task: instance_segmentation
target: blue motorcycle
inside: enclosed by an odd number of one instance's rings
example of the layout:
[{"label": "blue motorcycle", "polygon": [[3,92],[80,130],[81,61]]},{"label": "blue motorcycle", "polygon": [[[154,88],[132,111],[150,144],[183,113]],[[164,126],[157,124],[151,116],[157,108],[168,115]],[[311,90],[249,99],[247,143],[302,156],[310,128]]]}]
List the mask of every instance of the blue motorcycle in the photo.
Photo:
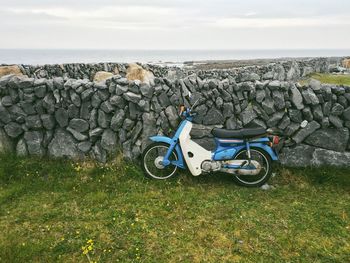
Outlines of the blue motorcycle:
[{"label": "blue motorcycle", "polygon": [[272,161],[278,161],[277,148],[281,146],[279,138],[273,130],[261,128],[245,128],[237,130],[233,130],[214,128],[212,131],[216,145],[215,151],[210,152],[192,140],[190,135],[193,119],[196,114],[191,108],[180,106],[180,115],[183,119],[179,125],[173,137],[159,136],[149,137],[152,142],[143,152],[142,157],[142,164],[145,175],[154,179],[167,179],[173,177],[176,173],[178,168],[184,169],[187,167],[193,176],[197,176],[203,173],[215,172],[217,171],[232,174],[236,182],[242,186],[253,187],[257,187],[266,183],[271,176],[271,167]]}]

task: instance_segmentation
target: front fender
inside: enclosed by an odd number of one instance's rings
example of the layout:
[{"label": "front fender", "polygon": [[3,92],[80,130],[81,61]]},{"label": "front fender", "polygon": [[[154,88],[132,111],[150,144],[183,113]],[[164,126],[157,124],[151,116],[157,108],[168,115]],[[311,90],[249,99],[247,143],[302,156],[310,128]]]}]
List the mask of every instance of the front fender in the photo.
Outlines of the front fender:
[{"label": "front fender", "polygon": [[171,145],[176,143],[175,148],[176,153],[177,153],[178,160],[176,163],[177,166],[181,168],[185,168],[185,164],[182,152],[180,147],[178,143],[175,142],[175,141],[168,137],[164,136],[153,136],[149,138],[151,141],[158,142],[162,142]]},{"label": "front fender", "polygon": [[265,144],[259,143],[250,143],[250,147],[254,147],[263,149],[264,151],[268,153],[273,161],[277,161],[278,159],[278,157],[276,153],[272,148]]}]

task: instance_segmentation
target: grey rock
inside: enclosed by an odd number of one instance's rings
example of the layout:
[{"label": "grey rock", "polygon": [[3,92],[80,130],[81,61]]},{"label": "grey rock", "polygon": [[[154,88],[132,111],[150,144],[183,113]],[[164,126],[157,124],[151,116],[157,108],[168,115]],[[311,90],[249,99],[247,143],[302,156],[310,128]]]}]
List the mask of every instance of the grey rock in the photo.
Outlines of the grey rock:
[{"label": "grey rock", "polygon": [[269,115],[273,114],[275,112],[274,103],[274,102],[271,97],[266,97],[264,101],[262,102],[262,106],[265,112]]},{"label": "grey rock", "polygon": [[119,108],[124,108],[126,104],[125,105],[125,100],[120,96],[115,95],[111,97],[110,100],[111,105],[116,106]]},{"label": "grey rock", "polygon": [[67,109],[68,115],[68,116],[70,119],[73,118],[79,118],[80,114],[79,113],[79,108],[73,104],[72,104],[68,106],[68,111]]},{"label": "grey rock", "polygon": [[[250,105],[240,114],[240,118],[244,126],[245,125],[247,124],[256,118],[258,117],[252,106]],[[220,122],[212,123],[214,124],[218,124],[222,123],[222,121]],[[210,110],[209,111],[210,113]]]},{"label": "grey rock", "polygon": [[0,129],[0,153],[12,153],[14,150],[14,146],[12,141],[6,133],[1,127]]},{"label": "grey rock", "polygon": [[8,136],[12,138],[15,138],[22,134],[23,132],[22,126],[14,122],[10,122],[4,126],[4,128]]},{"label": "grey rock", "polygon": [[223,106],[223,117],[225,118],[230,117],[234,114],[234,110],[233,105],[232,103],[224,103]]},{"label": "grey rock", "polygon": [[11,119],[10,116],[10,115],[7,109],[1,105],[0,106],[0,121],[2,121],[4,123],[9,123]]},{"label": "grey rock", "polygon": [[260,89],[258,91],[257,89],[256,96],[256,100],[259,104],[260,103],[265,99],[265,94],[266,94],[264,90]]},{"label": "grey rock", "polygon": [[55,118],[60,127],[66,127],[68,124],[68,113],[65,109],[61,108],[60,108],[56,110],[55,114]]},{"label": "grey rock", "polygon": [[263,74],[262,79],[264,80],[268,80],[273,79],[274,75],[274,72],[272,71],[268,71],[270,72],[265,72],[267,73]]},{"label": "grey rock", "polygon": [[141,100],[140,100],[138,104],[138,105],[141,110],[141,111],[148,112],[150,111],[150,105],[149,101]]},{"label": "grey rock", "polygon": [[125,112],[122,110],[120,110],[116,112],[113,117],[112,117],[110,126],[112,130],[116,131],[120,130],[118,129],[122,126],[125,116]]},{"label": "grey rock", "polygon": [[39,98],[43,98],[46,94],[46,86],[44,85],[39,85],[41,86],[34,87],[34,92],[35,96]]},{"label": "grey rock", "polygon": [[313,153],[313,157],[311,161],[311,165],[314,166],[332,166],[345,167],[349,167],[350,161],[350,153],[348,152],[339,152],[318,148],[317,147]]},{"label": "grey rock", "polygon": [[109,113],[113,111],[114,109],[114,108],[109,101],[105,101],[101,104],[101,108],[100,106],[101,110],[102,110],[106,113]]},{"label": "grey rock", "polygon": [[308,88],[303,90],[302,91],[302,95],[304,99],[306,104],[309,104],[314,105],[319,104],[319,100],[315,93],[314,93],[312,89]]},{"label": "grey rock", "polygon": [[94,93],[93,89],[91,88],[89,88],[85,90],[81,93],[81,97],[82,101],[86,101],[89,100]]},{"label": "grey rock", "polygon": [[253,120],[244,127],[251,128],[255,128],[260,127],[266,129],[267,127],[267,126],[263,120],[259,119],[255,119]]},{"label": "grey rock", "polygon": [[141,136],[142,146],[142,151],[149,143],[149,137],[155,135],[156,135],[157,131],[156,124],[156,120],[154,114],[155,113],[143,113],[142,116],[143,127]]},{"label": "grey rock", "polygon": [[163,92],[158,96],[158,100],[161,106],[165,108],[171,104],[169,99],[165,92]]},{"label": "grey rock", "polygon": [[314,119],[318,121],[322,121],[323,117],[324,117],[323,114],[322,110],[321,105],[315,105],[317,106],[313,106],[313,115]]},{"label": "grey rock", "polygon": [[321,124],[322,128],[328,128],[330,124],[329,119],[328,117],[324,117],[322,120]]},{"label": "grey rock", "polygon": [[91,103],[90,101],[86,101],[84,102],[83,102],[80,108],[80,118],[87,120],[88,120],[90,116]]},{"label": "grey rock", "polygon": [[84,132],[88,130],[89,128],[89,124],[86,120],[75,118],[71,120],[70,119],[69,126],[70,128],[78,132]]},{"label": "grey rock", "polygon": [[18,142],[16,146],[16,155],[19,156],[27,156],[28,154],[28,152],[25,140],[23,139],[25,138],[21,138]]},{"label": "grey rock", "polygon": [[321,82],[317,80],[313,79],[311,79],[309,84],[312,90],[316,92],[316,93],[320,91],[321,89]]},{"label": "grey rock", "polygon": [[132,102],[136,104],[141,100],[141,95],[133,93],[134,92],[127,92],[123,94],[123,98],[128,101]]},{"label": "grey rock", "polygon": [[302,111],[304,119],[305,119],[309,122],[313,120],[313,115],[311,109],[308,107],[307,107],[302,110]]},{"label": "grey rock", "polygon": [[96,138],[100,136],[103,132],[104,130],[102,128],[98,127],[99,128],[96,128],[92,130],[89,131],[89,137],[92,138]]},{"label": "grey rock", "polygon": [[281,164],[286,166],[297,167],[306,167],[311,165],[311,160],[312,160],[315,149],[314,147],[303,144],[300,144],[293,148],[286,147],[282,149],[282,150],[279,154],[279,159]]},{"label": "grey rock", "polygon": [[32,103],[21,101],[20,104],[21,107],[24,112],[29,115],[36,114],[36,111]]},{"label": "grey rock", "polygon": [[300,127],[300,123],[291,122],[287,127],[284,132],[286,136],[292,136]]},{"label": "grey rock", "polygon": [[75,130],[70,127],[67,127],[67,131],[69,131],[73,136],[76,140],[81,141],[87,140],[88,138],[87,136]]},{"label": "grey rock", "polygon": [[116,88],[116,95],[120,96],[121,95],[128,91],[128,87],[126,86],[117,85]]},{"label": "grey rock", "polygon": [[337,116],[341,115],[343,112],[344,111],[344,107],[338,103],[335,103],[331,110],[331,114]]},{"label": "grey rock", "polygon": [[300,110],[304,108],[303,99],[301,94],[298,88],[294,85],[292,85],[290,89],[291,96],[291,100],[292,102],[298,110]]},{"label": "grey rock", "polygon": [[323,106],[323,110],[324,116],[329,116],[331,111],[332,106],[332,102],[330,101],[328,101],[324,103]]},{"label": "grey rock", "polygon": [[123,128],[128,131],[131,131],[134,126],[135,122],[134,121],[127,118],[126,118],[123,123]]},{"label": "grey rock", "polygon": [[92,151],[93,158],[97,160],[97,161],[102,163],[106,163],[107,159],[107,154],[106,150],[103,149],[100,143],[101,142],[98,142],[93,146]]},{"label": "grey rock", "polygon": [[304,142],[308,144],[313,146],[331,150],[342,152],[346,150],[347,143],[349,139],[349,130],[346,128],[342,128],[336,129],[332,128],[329,128],[325,129],[321,129],[316,131],[309,136],[308,136]]},{"label": "grey rock", "polygon": [[107,128],[109,126],[110,122],[109,116],[103,111],[102,110],[98,110],[98,114],[97,121],[99,126],[103,128]]},{"label": "grey rock", "polygon": [[55,126],[55,120],[53,116],[48,114],[44,114],[40,116],[42,123],[43,127],[48,130],[50,130],[54,128]]},{"label": "grey rock", "polygon": [[102,102],[101,98],[98,95],[98,93],[94,93],[92,97],[91,98],[91,104],[93,108],[98,108]]},{"label": "grey rock", "polygon": [[278,90],[274,90],[272,93],[272,97],[277,110],[280,110],[285,108],[285,105],[284,96],[282,92]]},{"label": "grey rock", "polygon": [[1,104],[6,107],[8,107],[12,105],[13,105],[12,99],[11,96],[5,96],[1,98]]},{"label": "grey rock", "polygon": [[165,109],[165,113],[167,117],[172,128],[176,128],[179,122],[179,118],[178,113],[174,106],[169,106]]},{"label": "grey rock", "polygon": [[25,122],[26,120],[26,126],[30,129],[38,129],[42,128],[42,125],[41,120],[39,115],[32,115],[27,117],[26,116]]},{"label": "grey rock", "polygon": [[291,122],[289,117],[286,115],[285,115],[281,121],[278,126],[278,128],[283,130],[287,128],[288,125],[290,125],[290,121]]},{"label": "grey rock", "polygon": [[72,102],[75,106],[80,107],[81,105],[81,99],[79,95],[73,91],[70,96]]},{"label": "grey rock", "polygon": [[228,129],[236,129],[241,128],[241,126],[238,122],[238,120],[234,117],[236,116],[231,116],[233,117],[228,118],[226,122],[225,127]]},{"label": "grey rock", "polygon": [[294,81],[299,79],[301,74],[300,69],[297,63],[295,62],[297,61],[293,61],[291,65],[291,67],[287,73],[287,75],[286,79],[289,80],[294,80]]},{"label": "grey rock", "polygon": [[103,133],[102,135],[101,142],[101,147],[110,153],[114,153],[116,151],[117,147],[117,137],[115,132],[110,129],[106,129]]},{"label": "grey rock", "polygon": [[280,88],[281,86],[281,82],[278,80],[274,80],[270,82],[269,81],[268,87],[272,90],[276,90]]},{"label": "grey rock", "polygon": [[279,122],[283,117],[285,113],[286,112],[280,111],[282,112],[277,112],[273,114],[269,120],[267,122],[267,126],[270,127],[276,127]]},{"label": "grey rock", "polygon": [[24,138],[27,146],[28,152],[31,155],[44,156],[45,152],[45,150],[42,144],[43,140],[43,133],[40,131],[28,131],[24,133]]},{"label": "grey rock", "polygon": [[294,109],[289,109],[288,111],[290,119],[294,122],[301,123],[303,119],[302,118],[302,114],[300,110]]},{"label": "grey rock", "polygon": [[308,123],[306,127],[300,130],[293,136],[293,140],[298,144],[302,142],[305,138],[314,132],[321,127],[320,124],[315,121],[311,121],[313,122]]},{"label": "grey rock", "polygon": [[43,100],[43,106],[46,110],[47,108],[48,113],[54,113],[55,111],[55,101],[53,96],[52,93],[50,93],[46,95]]},{"label": "grey rock", "polygon": [[335,127],[338,128],[342,128],[343,126],[343,122],[338,116],[330,115],[329,118],[330,123]]},{"label": "grey rock", "polygon": [[61,129],[57,129],[55,132],[54,136],[48,147],[48,152],[49,156],[56,157],[62,157],[77,158],[81,157],[81,153],[79,151],[71,134],[66,131]]},{"label": "grey rock", "polygon": [[133,143],[135,143],[139,136],[142,130],[142,122],[140,121],[138,121],[135,126],[133,130],[132,131],[130,138],[131,137],[132,144]]},{"label": "grey rock", "polygon": [[350,107],[346,108],[343,112],[343,116],[345,119],[346,120],[350,120]]},{"label": "grey rock", "polygon": [[77,148],[82,152],[85,153],[89,152],[90,148],[91,150],[92,143],[88,141],[83,141],[85,142],[81,142],[77,144]]}]

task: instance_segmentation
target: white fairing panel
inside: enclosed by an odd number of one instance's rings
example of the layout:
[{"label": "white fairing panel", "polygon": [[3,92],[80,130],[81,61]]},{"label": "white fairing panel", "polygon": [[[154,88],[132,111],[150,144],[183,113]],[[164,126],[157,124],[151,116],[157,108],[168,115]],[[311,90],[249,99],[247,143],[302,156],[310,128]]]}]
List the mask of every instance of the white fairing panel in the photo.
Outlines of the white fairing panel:
[{"label": "white fairing panel", "polygon": [[211,152],[205,149],[193,141],[192,141],[190,136],[190,132],[192,128],[192,124],[191,122],[187,122],[182,131],[179,137],[180,144],[184,158],[189,169],[192,174],[192,175],[197,176],[201,174],[202,173],[201,166],[202,162],[205,160],[211,160]]}]

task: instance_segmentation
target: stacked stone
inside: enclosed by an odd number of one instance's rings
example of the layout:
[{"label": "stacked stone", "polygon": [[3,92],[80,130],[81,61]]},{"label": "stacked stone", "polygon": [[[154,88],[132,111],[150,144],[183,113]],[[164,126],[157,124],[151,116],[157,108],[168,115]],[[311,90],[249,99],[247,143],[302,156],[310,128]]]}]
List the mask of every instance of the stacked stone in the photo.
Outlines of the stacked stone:
[{"label": "stacked stone", "polygon": [[[194,110],[198,113],[195,119],[195,126],[192,137],[205,144],[211,141],[210,130],[215,126],[236,129],[244,127],[276,127],[284,131],[285,136],[290,137],[289,146],[305,147],[300,152],[312,157],[322,149],[330,154],[342,152],[342,159],[350,158],[349,153],[344,153],[349,147],[350,109],[350,87],[323,85],[314,80],[307,86],[301,86],[294,81],[303,72],[295,62],[287,71],[273,64],[268,70],[258,74],[254,71],[241,71],[234,75],[222,75],[211,78],[198,72],[183,78],[155,78],[154,84],[150,85],[136,81],[129,81],[120,75],[114,76],[101,83],[92,82],[86,79],[74,79],[59,77],[48,79],[36,79],[23,76],[5,76],[0,79],[0,146],[13,144],[17,154],[77,158],[91,157],[99,161],[104,162],[119,149],[123,152],[125,157],[135,160],[149,141],[147,137],[157,134],[170,135],[176,128],[179,121],[177,107],[181,104],[188,106],[198,103]],[[285,148],[283,155],[288,164],[293,164],[289,155],[296,157],[295,148]],[[319,164],[319,159],[314,159],[312,163]]]},{"label": "stacked stone", "polygon": [[[314,72],[328,72],[329,62],[328,58],[315,58],[311,59],[302,59],[295,61],[289,61],[267,64],[269,65],[241,67],[225,70],[194,70],[190,67],[170,67],[152,64],[141,64],[143,68],[152,72],[154,76],[159,78],[166,77],[170,79],[182,78],[193,74],[197,74],[202,78],[216,78],[223,80],[229,76],[234,77],[247,74],[254,73],[266,79],[273,79],[282,81],[287,80],[295,80]],[[49,78],[60,77],[78,79],[86,79],[93,80],[96,72],[103,71],[119,74],[125,77],[128,64],[124,63],[93,63],[88,64],[80,63],[71,63],[73,64],[35,65],[20,65],[23,74],[35,78]]]}]

